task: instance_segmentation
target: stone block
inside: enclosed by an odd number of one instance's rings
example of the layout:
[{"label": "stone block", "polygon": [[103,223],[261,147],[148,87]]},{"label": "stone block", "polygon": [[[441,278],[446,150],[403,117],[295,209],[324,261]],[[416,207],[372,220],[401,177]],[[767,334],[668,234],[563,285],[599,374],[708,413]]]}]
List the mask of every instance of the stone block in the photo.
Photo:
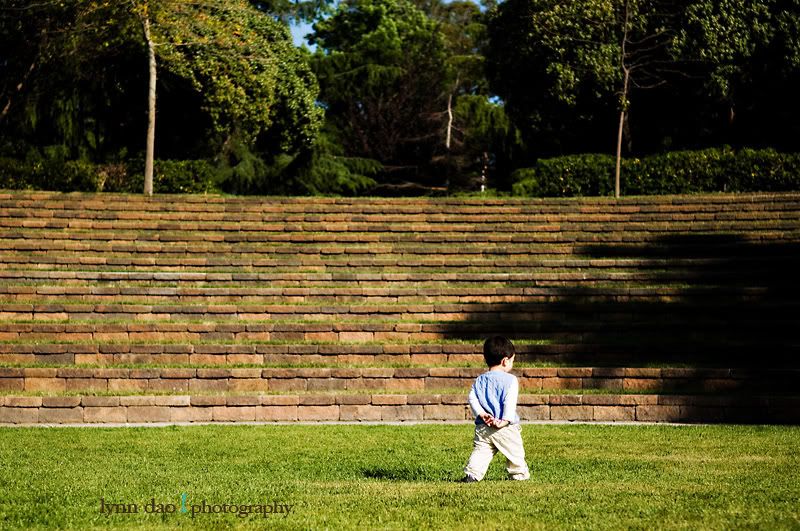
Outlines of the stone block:
[{"label": "stone block", "polygon": [[5,398],[5,405],[10,407],[31,408],[37,408],[42,406],[42,397],[30,396],[9,396]]},{"label": "stone block", "polygon": [[379,421],[382,417],[382,409],[380,406],[368,405],[340,405],[340,421]]},{"label": "stone block", "polygon": [[261,405],[268,406],[290,406],[299,404],[299,396],[295,395],[261,395],[260,397]]},{"label": "stone block", "polygon": [[588,378],[592,376],[592,368],[557,368],[557,376],[563,378]]},{"label": "stone block", "polygon": [[108,388],[108,382],[106,379],[86,378],[68,378],[66,381],[66,391],[106,391]]},{"label": "stone block", "polygon": [[158,406],[183,407],[189,407],[191,404],[190,400],[190,396],[186,395],[171,395],[161,396],[157,395],[155,398],[155,405]]},{"label": "stone block", "polygon": [[466,406],[448,405],[443,405],[440,404],[436,405],[424,405],[423,416],[425,420],[466,420]]},{"label": "stone block", "polygon": [[371,403],[374,405],[403,405],[407,404],[408,395],[373,394],[375,395],[371,395]]},{"label": "stone block", "polygon": [[550,395],[549,400],[550,405],[581,405],[583,396],[581,395]]},{"label": "stone block", "polygon": [[213,419],[213,407],[170,407],[170,422],[211,422]]},{"label": "stone block", "polygon": [[636,420],[636,410],[634,406],[622,406],[610,405],[606,406],[600,405],[595,405],[593,408],[595,421],[632,421]]},{"label": "stone block", "polygon": [[593,420],[593,406],[583,405],[554,405],[550,407],[550,420],[575,421],[589,421]]},{"label": "stone block", "polygon": [[108,380],[108,391],[145,391],[148,387],[148,380],[142,379],[126,379],[114,378]]},{"label": "stone block", "polygon": [[256,408],[256,421],[270,422],[273,421],[298,421],[298,405],[263,405]]},{"label": "stone block", "polygon": [[299,405],[304,406],[330,406],[336,404],[336,395],[306,395],[299,397]]},{"label": "stone block", "polygon": [[626,378],[644,378],[657,379],[661,378],[661,368],[624,368],[624,374]]},{"label": "stone block", "polygon": [[340,405],[302,405],[298,407],[298,420],[303,421],[332,421],[339,420],[340,412]]},{"label": "stone block", "polygon": [[623,389],[627,391],[656,391],[661,390],[664,380],[651,378],[625,378],[623,381]]},{"label": "stone block", "polygon": [[24,390],[25,382],[24,378],[20,377],[18,378],[4,377],[0,379],[0,391],[20,391]]},{"label": "stone block", "polygon": [[307,390],[311,392],[318,391],[325,391],[346,390],[348,380],[344,379],[322,378],[312,378],[307,380]]},{"label": "stone block", "polygon": [[530,406],[526,405],[524,406],[518,406],[517,411],[521,420],[534,421],[544,421],[550,419],[550,406],[546,405],[536,405]]},{"label": "stone block", "polygon": [[4,423],[13,424],[20,424],[39,423],[39,408],[21,407],[6,407],[0,407],[0,424]]},{"label": "stone block", "polygon": [[204,395],[194,395],[190,397],[190,402],[191,406],[200,407],[220,406],[224,406],[226,402],[226,398],[224,396]]},{"label": "stone block", "polygon": [[468,404],[468,394],[442,394],[441,397],[441,403],[447,405],[464,405]]},{"label": "stone block", "polygon": [[29,377],[25,379],[25,391],[32,391],[57,392],[62,392],[66,391],[66,380],[62,378],[49,378]]},{"label": "stone block", "polygon": [[[168,422],[170,421],[171,416],[170,411],[171,407],[161,406],[129,406],[127,409],[127,421],[130,423]],[[130,397],[121,397],[125,399]]]},{"label": "stone block", "polygon": [[428,405],[441,404],[441,395],[416,394],[412,394],[407,396],[407,403],[411,405]]},{"label": "stone block", "polygon": [[682,420],[681,410],[681,406],[651,405],[638,405],[636,408],[636,420],[646,422],[673,422]]},{"label": "stone block", "polygon": [[238,392],[248,392],[259,391],[264,392],[270,390],[269,385],[269,381],[258,378],[235,378],[228,381],[228,387],[231,391]]},{"label": "stone block", "polygon": [[148,380],[148,389],[152,391],[166,391],[175,393],[188,391],[188,381],[179,379],[162,379],[154,379]]},{"label": "stone block", "polygon": [[340,405],[364,405],[371,404],[371,395],[359,394],[357,395],[336,395],[336,403]]},{"label": "stone block", "polygon": [[386,405],[381,407],[381,421],[418,421],[423,420],[424,416],[423,405]]},{"label": "stone block", "polygon": [[366,342],[373,341],[374,337],[374,332],[363,332],[343,331],[338,333],[339,341],[344,342]]},{"label": "stone block", "polygon": [[520,394],[518,397],[518,405],[550,405],[550,395],[534,394]]},{"label": "stone block", "polygon": [[189,379],[189,391],[194,392],[221,392],[228,391],[228,379],[198,379]]},{"label": "stone block", "polygon": [[81,405],[81,397],[77,396],[46,396],[42,398],[42,407],[59,408],[73,408]]},{"label": "stone block", "polygon": [[582,378],[568,378],[556,377],[554,378],[542,378],[541,382],[542,382],[541,388],[544,390],[571,389],[582,389]]},{"label": "stone block", "polygon": [[87,423],[124,423],[127,421],[126,408],[119,406],[96,406],[92,407],[83,407],[83,421]]},{"label": "stone block", "polygon": [[39,423],[83,423],[84,417],[83,408],[79,407],[67,408],[57,407],[59,408],[51,408],[43,407],[39,409]]},{"label": "stone block", "polygon": [[259,396],[251,395],[234,395],[226,397],[226,406],[256,406],[260,405],[261,401]]},{"label": "stone block", "polygon": [[221,422],[232,422],[255,421],[256,411],[256,406],[214,406],[212,409],[213,420]]},{"label": "stone block", "polygon": [[119,397],[120,402],[119,402],[121,406],[151,406],[155,405],[155,396],[148,396],[144,395],[140,396],[133,395],[135,396],[123,396]]},{"label": "stone block", "polygon": [[271,378],[267,380],[268,382],[269,390],[279,392],[306,391],[308,381],[304,379],[295,378],[293,379]]}]

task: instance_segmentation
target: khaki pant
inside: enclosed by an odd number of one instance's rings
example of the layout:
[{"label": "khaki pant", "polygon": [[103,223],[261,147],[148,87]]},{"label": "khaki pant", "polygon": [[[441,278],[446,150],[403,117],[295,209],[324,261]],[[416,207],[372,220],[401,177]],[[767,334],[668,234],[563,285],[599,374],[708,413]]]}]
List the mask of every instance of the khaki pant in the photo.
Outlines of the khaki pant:
[{"label": "khaki pant", "polygon": [[498,451],[507,458],[507,471],[511,479],[520,480],[525,480],[530,478],[529,470],[525,460],[525,454],[521,434],[521,424],[512,424],[500,429],[480,424],[475,426],[475,431],[473,451],[464,470],[465,474],[479,481],[483,479],[494,455]]}]

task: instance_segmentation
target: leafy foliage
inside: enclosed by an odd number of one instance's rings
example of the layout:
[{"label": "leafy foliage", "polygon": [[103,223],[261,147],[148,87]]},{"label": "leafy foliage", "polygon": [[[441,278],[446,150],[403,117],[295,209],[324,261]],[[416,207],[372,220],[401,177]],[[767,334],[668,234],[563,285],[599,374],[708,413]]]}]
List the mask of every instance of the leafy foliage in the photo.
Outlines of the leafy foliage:
[{"label": "leafy foliage", "polygon": [[[675,194],[720,192],[786,191],[800,189],[800,153],[779,153],[773,150],[744,149],[735,151],[730,148],[713,148],[696,151],[679,151],[658,155],[623,160],[623,169],[627,178],[622,182],[623,192],[628,195]],[[614,156],[601,154],[586,154],[539,160],[534,167],[517,170],[511,178],[515,181],[513,189],[514,195],[542,197],[604,196],[613,194]]]},{"label": "leafy foliage", "polygon": [[417,179],[423,174],[436,145],[444,142],[440,127],[441,113],[446,106],[444,95],[445,69],[445,42],[434,22],[407,0],[350,0],[341,4],[334,15],[315,24],[312,42],[319,46],[313,64],[321,86],[320,99],[325,107],[328,120],[347,154],[356,157],[377,160],[384,166],[383,180]]},{"label": "leafy foliage", "polygon": [[[409,189],[411,182],[424,192],[474,190],[484,184],[508,191],[514,168],[546,166],[553,156],[578,153],[612,153],[621,109],[625,109],[626,169],[641,177],[650,154],[732,145],[739,179],[718,178],[714,187],[753,189],[769,185],[760,177],[745,178],[743,157],[749,156],[757,176],[775,160],[761,147],[796,153],[800,146],[800,0],[684,0],[590,0],[564,3],[553,0],[484,1],[485,10],[466,0],[350,0],[337,4],[321,0],[156,0],[41,2],[5,0],[0,7],[0,164],[3,185],[79,189],[136,189],[124,180],[136,181],[146,127],[147,53],[142,34],[142,17],[150,21],[159,63],[157,157],[189,163],[162,163],[162,191],[221,189],[232,193],[356,194]],[[719,165],[728,155],[678,156],[675,161],[656,166],[644,184],[632,182],[625,191],[690,190],[715,170],[707,168],[698,182],[691,164]],[[546,193],[604,193],[605,185],[595,178],[605,166],[589,155],[571,161],[569,171],[587,175]],[[287,20],[315,20],[316,53],[292,47]],[[621,96],[623,58],[633,77],[630,97]],[[769,186],[793,186],[793,178],[777,170]],[[653,177],[668,170],[676,172],[671,184]]]},{"label": "leafy foliage", "polygon": [[63,145],[71,158],[102,164],[114,164],[136,157],[144,141],[147,63],[139,16],[146,14],[152,26],[161,72],[158,90],[160,103],[157,154],[163,158],[203,159],[223,158],[234,137],[270,160],[284,153],[292,155],[310,148],[318,132],[323,112],[316,104],[318,88],[306,54],[293,46],[287,26],[244,0],[194,2],[169,0],[141,0],[118,3],[88,0],[67,3],[42,3],[19,9],[2,18],[0,40],[24,43],[14,55],[9,80],[23,78],[28,60],[36,67],[21,91],[13,94],[11,84],[3,85],[3,95],[13,95],[7,120],[0,122],[2,137],[25,139],[19,143],[4,142],[4,154],[23,160],[29,145]]}]

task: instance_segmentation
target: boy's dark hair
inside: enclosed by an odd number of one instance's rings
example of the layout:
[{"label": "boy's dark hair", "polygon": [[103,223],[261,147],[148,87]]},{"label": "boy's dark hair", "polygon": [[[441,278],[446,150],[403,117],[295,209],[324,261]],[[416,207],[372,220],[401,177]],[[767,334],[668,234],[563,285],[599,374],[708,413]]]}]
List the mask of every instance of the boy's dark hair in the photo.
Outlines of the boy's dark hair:
[{"label": "boy's dark hair", "polygon": [[499,365],[504,358],[509,358],[515,355],[515,349],[513,344],[508,338],[501,336],[494,336],[489,338],[485,341],[483,349],[485,361],[489,367]]}]

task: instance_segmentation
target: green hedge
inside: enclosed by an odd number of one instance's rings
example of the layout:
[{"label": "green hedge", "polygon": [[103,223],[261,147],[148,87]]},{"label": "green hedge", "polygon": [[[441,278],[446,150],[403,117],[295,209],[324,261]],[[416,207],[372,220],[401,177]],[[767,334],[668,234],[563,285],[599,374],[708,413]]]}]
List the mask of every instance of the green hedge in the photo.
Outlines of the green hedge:
[{"label": "green hedge", "polygon": [[97,169],[93,164],[82,161],[64,161],[43,159],[31,161],[0,157],[0,188],[11,189],[30,189],[64,191],[99,191]]},{"label": "green hedge", "polygon": [[[154,166],[153,193],[206,193],[218,191],[217,180],[217,171],[214,165],[205,160],[156,160]],[[118,166],[109,165],[99,168],[105,176],[103,191],[133,193],[142,193],[144,188],[144,164],[141,160],[128,164],[122,172]]]},{"label": "green hedge", "polygon": [[[626,195],[681,194],[707,192],[740,192],[800,190],[800,153],[779,153],[771,149],[758,150],[748,149],[713,148],[695,151],[681,151],[639,158],[622,159],[621,194]],[[615,157],[602,154],[583,154],[539,160],[534,167],[516,170],[512,175],[513,195],[536,197],[613,196],[614,185]]]},{"label": "green hedge", "polygon": [[[135,161],[125,164],[94,164],[89,162],[54,158],[38,157],[25,160],[0,157],[0,188],[11,189],[28,189],[62,191],[142,193],[144,180],[143,161]],[[156,160],[154,170],[154,192],[159,193],[199,193],[214,192],[218,190],[216,168],[206,160]]]}]

